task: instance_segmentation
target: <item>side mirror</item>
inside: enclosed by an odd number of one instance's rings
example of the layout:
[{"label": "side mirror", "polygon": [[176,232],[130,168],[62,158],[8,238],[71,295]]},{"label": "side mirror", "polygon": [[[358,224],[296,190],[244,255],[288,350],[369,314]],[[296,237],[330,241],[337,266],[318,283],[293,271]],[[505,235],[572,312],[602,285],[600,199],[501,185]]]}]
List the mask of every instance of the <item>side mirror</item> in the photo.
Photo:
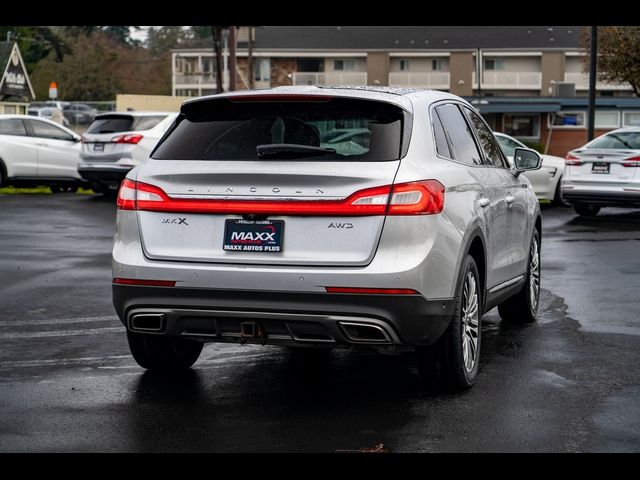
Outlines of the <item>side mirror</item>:
[{"label": "side mirror", "polygon": [[76,142],[76,143],[81,142],[81,137],[76,135],[74,136],[73,137],[73,141]]},{"label": "side mirror", "polygon": [[516,148],[513,157],[516,176],[525,171],[536,170],[540,168],[542,161],[540,154],[534,150],[522,148]]}]

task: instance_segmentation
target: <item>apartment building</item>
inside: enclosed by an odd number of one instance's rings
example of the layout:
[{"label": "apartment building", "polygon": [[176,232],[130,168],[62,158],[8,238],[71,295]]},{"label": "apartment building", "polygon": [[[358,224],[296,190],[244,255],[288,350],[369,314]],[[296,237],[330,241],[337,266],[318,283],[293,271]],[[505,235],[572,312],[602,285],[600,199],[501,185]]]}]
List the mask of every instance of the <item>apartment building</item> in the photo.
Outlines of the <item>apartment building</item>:
[{"label": "apartment building", "polygon": [[[585,53],[580,42],[584,27],[571,26],[265,26],[240,29],[237,47],[237,89],[273,87],[283,85],[373,85],[436,89],[450,92],[472,100],[494,128],[532,143],[544,144],[548,153],[564,155],[566,146],[585,142],[547,141],[557,136],[564,137],[563,131],[572,131],[571,139],[585,135],[586,96],[588,92],[588,76],[585,72]],[[173,95],[197,96],[216,93],[213,48],[173,50]],[[615,103],[598,103],[603,109],[596,118],[596,127],[607,129],[636,122],[636,116],[640,109],[640,99],[635,98],[630,85],[598,81],[596,88],[599,99],[629,99],[621,103],[626,110],[610,111]],[[228,60],[225,54],[224,89],[228,89]],[[252,74],[248,70],[249,42],[252,38]],[[549,97],[556,99],[552,104],[531,100]],[[571,103],[571,98],[585,98],[584,106]]]}]

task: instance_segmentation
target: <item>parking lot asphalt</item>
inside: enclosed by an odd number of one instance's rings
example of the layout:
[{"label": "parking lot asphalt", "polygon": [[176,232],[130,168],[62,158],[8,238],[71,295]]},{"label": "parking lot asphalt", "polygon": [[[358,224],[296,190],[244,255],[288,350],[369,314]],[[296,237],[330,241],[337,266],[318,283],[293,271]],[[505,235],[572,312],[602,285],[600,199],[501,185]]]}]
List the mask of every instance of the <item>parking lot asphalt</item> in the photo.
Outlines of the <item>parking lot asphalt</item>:
[{"label": "parking lot asphalt", "polygon": [[93,195],[0,195],[0,452],[331,452],[381,448],[393,452],[640,452],[640,267],[640,210],[605,209],[594,219],[580,219],[568,208],[543,210],[542,295],[538,322],[524,326],[502,325],[495,309],[483,317],[483,348],[478,383],[469,392],[453,395],[425,391],[410,354],[391,356],[363,350],[333,351],[327,363],[306,367],[279,347],[208,344],[192,370],[178,379],[145,373],[130,357],[124,331],[111,306],[110,253],[115,213],[113,202]]}]

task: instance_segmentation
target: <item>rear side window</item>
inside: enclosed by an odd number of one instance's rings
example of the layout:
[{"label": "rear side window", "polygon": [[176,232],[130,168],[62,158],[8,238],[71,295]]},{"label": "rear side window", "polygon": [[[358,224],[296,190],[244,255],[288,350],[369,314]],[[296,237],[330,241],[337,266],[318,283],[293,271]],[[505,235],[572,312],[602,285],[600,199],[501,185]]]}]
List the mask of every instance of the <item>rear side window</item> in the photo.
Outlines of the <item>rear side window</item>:
[{"label": "rear side window", "polygon": [[460,162],[476,165],[482,164],[481,156],[477,148],[470,128],[458,107],[453,104],[449,104],[436,107],[436,110],[441,120],[444,131],[450,140],[452,158]]},{"label": "rear side window", "polygon": [[155,127],[159,123],[167,117],[165,116],[143,116],[141,117],[137,117],[135,121],[134,120],[133,130],[137,131],[148,130]]},{"label": "rear side window", "polygon": [[295,153],[287,152],[281,157],[290,160],[357,161],[386,161],[400,159],[403,145],[403,128],[408,114],[398,107],[387,103],[355,99],[334,98],[320,101],[231,101],[227,99],[218,99],[186,105],[171,133],[162,141],[152,155],[153,159],[187,160],[257,160],[257,146],[284,145],[284,150],[289,146],[315,147],[319,153],[307,151],[304,156],[296,157]]},{"label": "rear side window", "polygon": [[640,149],[640,132],[612,132],[594,140],[587,148],[612,149]]},{"label": "rear side window", "polygon": [[18,119],[5,119],[0,121],[0,135],[28,136],[26,130],[22,120]]},{"label": "rear side window", "polygon": [[445,132],[439,117],[435,109],[434,108],[432,115],[432,122],[436,143],[436,149],[438,154],[443,157],[448,158],[452,158],[448,144]]}]

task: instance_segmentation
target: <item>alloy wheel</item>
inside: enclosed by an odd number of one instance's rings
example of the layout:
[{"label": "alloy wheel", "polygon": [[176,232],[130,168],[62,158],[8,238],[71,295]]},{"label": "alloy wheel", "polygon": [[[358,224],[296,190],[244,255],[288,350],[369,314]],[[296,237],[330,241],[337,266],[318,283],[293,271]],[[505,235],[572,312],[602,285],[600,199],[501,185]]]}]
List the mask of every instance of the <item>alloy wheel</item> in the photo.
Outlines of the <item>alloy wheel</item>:
[{"label": "alloy wheel", "polygon": [[464,366],[467,373],[471,373],[474,369],[479,356],[478,346],[479,332],[479,312],[477,282],[472,272],[468,272],[466,277],[463,292],[462,307],[462,345]]}]

